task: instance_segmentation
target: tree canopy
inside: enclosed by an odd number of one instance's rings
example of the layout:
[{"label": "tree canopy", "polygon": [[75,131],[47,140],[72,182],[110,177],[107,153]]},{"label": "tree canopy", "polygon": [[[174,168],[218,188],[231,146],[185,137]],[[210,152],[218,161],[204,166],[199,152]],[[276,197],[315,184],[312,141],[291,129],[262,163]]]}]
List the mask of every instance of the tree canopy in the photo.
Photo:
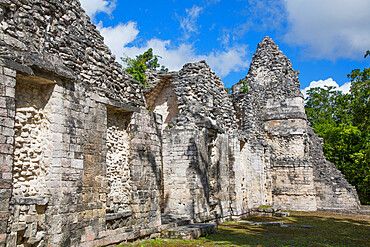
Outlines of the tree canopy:
[{"label": "tree canopy", "polygon": [[344,174],[349,182],[356,187],[360,200],[362,204],[370,204],[370,132],[369,128],[370,104],[369,100],[370,94],[370,67],[363,70],[355,69],[348,75],[352,83],[349,95],[336,90],[332,87],[318,88],[313,88],[308,91],[308,96],[306,100],[306,110],[308,119],[317,134],[324,139],[324,152],[327,159],[336,164],[337,168]]},{"label": "tree canopy", "polygon": [[145,87],[149,86],[148,85],[147,79],[145,73],[146,69],[157,70],[158,67],[162,71],[169,71],[166,67],[162,65],[162,66],[158,63],[158,59],[162,57],[153,54],[153,49],[149,48],[147,51],[140,55],[136,56],[136,58],[131,58],[127,57],[121,58],[124,63],[125,63],[126,67],[125,71],[132,75],[134,79],[135,79],[139,82]]}]

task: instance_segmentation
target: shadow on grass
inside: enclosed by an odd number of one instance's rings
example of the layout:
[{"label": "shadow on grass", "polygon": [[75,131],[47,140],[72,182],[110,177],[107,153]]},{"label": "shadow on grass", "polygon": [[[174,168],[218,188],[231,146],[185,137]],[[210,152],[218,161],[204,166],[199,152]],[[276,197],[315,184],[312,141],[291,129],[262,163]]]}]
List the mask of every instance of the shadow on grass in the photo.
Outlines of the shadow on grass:
[{"label": "shadow on grass", "polygon": [[[325,216],[309,216],[296,215],[286,218],[271,218],[271,221],[282,221],[288,224],[295,225],[298,227],[262,226],[255,226],[245,223],[228,223],[220,225],[217,233],[205,237],[207,243],[210,241],[217,246],[227,245],[238,246],[370,246],[370,220],[360,220],[358,215],[355,220],[352,216],[344,216],[336,215],[335,217]],[[315,227],[313,228],[304,228],[300,225],[307,225]],[[262,217],[260,221],[267,221],[269,217]],[[253,221],[258,221],[258,217],[253,217]]]}]

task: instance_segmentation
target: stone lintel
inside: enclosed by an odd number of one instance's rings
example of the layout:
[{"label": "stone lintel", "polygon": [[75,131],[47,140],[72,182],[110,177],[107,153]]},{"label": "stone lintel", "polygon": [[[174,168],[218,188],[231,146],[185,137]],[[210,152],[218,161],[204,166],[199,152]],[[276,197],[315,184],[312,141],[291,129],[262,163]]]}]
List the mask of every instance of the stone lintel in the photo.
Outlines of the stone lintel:
[{"label": "stone lintel", "polygon": [[92,98],[96,101],[104,104],[108,106],[106,107],[112,107],[119,108],[119,110],[121,110],[125,112],[134,112],[139,113],[141,112],[141,108],[129,105],[129,104],[124,103],[111,99],[104,97],[102,97],[97,94],[92,93]]},{"label": "stone lintel", "polygon": [[124,211],[115,213],[112,213],[106,214],[106,220],[113,220],[117,219],[124,218],[131,216],[132,216],[132,211],[128,210]]},{"label": "stone lintel", "polygon": [[37,196],[39,197],[15,197],[11,199],[11,204],[16,205],[47,205],[49,201],[49,197],[41,196]]},{"label": "stone lintel", "polygon": [[0,65],[6,67],[11,68],[28,75],[32,75],[42,77],[46,74],[50,78],[50,74],[54,74],[55,77],[59,77],[64,79],[73,80],[77,80],[77,75],[73,71],[62,64],[54,58],[51,58],[50,55],[46,55],[38,54],[34,55],[28,54],[19,54],[22,59],[23,63],[21,64],[17,62],[11,60],[5,59],[0,59]]},{"label": "stone lintel", "polygon": [[66,80],[77,79],[74,77],[67,77],[63,75],[58,74],[53,71],[46,70],[35,66],[33,67],[21,64],[10,60],[4,59],[0,59],[0,65],[17,71],[17,80],[26,80],[29,82],[35,82],[43,84],[55,84],[61,81]]}]

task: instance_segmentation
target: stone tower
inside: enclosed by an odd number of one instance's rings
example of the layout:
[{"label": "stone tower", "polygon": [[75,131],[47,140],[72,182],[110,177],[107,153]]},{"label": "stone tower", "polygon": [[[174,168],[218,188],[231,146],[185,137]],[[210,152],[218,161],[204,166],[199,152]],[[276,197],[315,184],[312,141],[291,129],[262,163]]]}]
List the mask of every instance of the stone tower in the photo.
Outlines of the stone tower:
[{"label": "stone tower", "polygon": [[[265,201],[286,209],[299,210],[310,210],[358,207],[358,199],[354,187],[348,183],[334,165],[325,160],[322,151],[322,143],[309,126],[305,112],[303,96],[299,90],[298,72],[293,69],[289,59],[284,55],[277,45],[270,37],[265,37],[258,47],[252,62],[247,76],[233,87],[235,105],[240,122],[240,127],[249,140],[265,146],[265,152],[264,167],[257,169],[265,172],[266,182],[264,186],[267,193]],[[334,181],[329,181],[327,177],[331,177]]]}]

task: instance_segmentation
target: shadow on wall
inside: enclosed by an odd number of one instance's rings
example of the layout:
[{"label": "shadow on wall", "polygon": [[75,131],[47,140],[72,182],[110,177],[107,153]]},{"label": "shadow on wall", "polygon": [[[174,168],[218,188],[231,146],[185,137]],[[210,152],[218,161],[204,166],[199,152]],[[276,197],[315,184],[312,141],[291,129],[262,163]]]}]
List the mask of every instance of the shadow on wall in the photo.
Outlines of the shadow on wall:
[{"label": "shadow on wall", "polygon": [[[193,219],[200,221],[208,219],[211,217],[217,218],[217,207],[218,205],[220,215],[224,215],[224,210],[221,201],[220,194],[224,188],[223,189],[220,176],[220,158],[216,159],[215,163],[212,162],[211,155],[211,151],[208,147],[214,145],[209,141],[213,139],[207,138],[207,134],[199,135],[200,138],[191,138],[190,141],[193,145],[188,146],[187,152],[195,154],[191,156],[191,160],[187,172],[187,178],[188,184],[192,198],[191,200],[190,215]],[[199,209],[206,210],[199,213]],[[216,184],[212,184],[213,181]]]}]

